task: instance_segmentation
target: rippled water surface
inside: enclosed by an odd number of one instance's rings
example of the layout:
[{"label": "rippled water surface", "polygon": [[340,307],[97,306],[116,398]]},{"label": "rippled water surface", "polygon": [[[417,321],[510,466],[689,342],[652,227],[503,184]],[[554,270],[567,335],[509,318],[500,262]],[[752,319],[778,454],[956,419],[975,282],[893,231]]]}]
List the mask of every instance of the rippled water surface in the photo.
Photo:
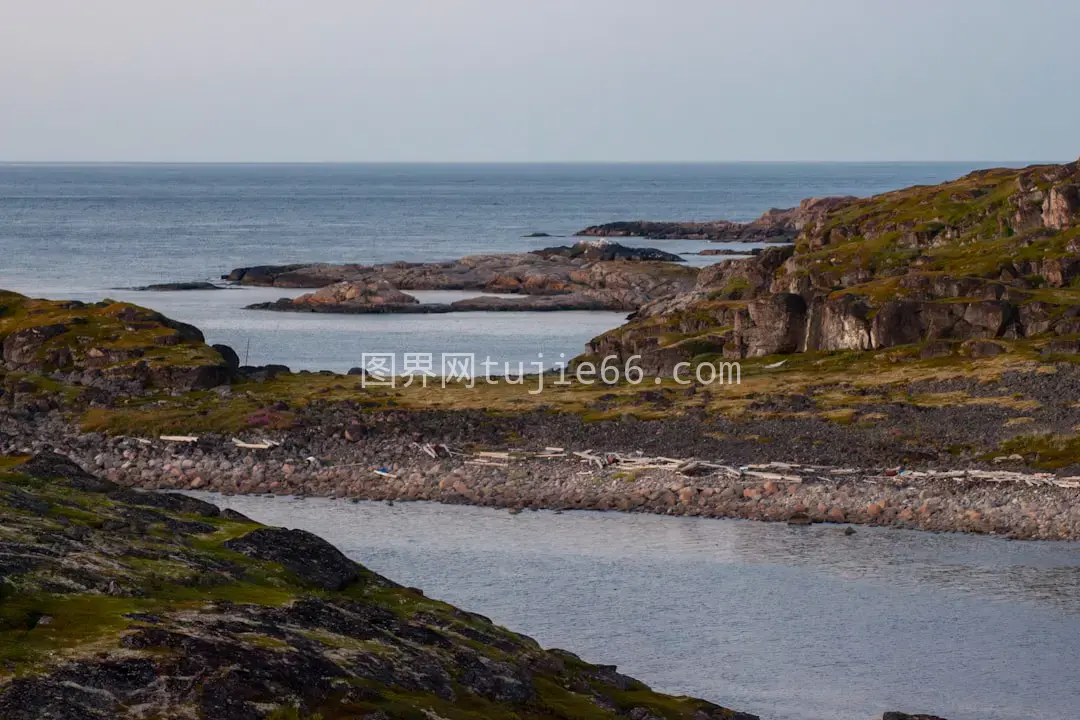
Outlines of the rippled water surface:
[{"label": "rippled water surface", "polygon": [[204,496],[265,523],[312,530],[378,572],[536,638],[543,646],[568,648],[592,662],[609,663],[663,691],[695,695],[775,720],[868,720],[888,709],[937,713],[950,720],[1073,720],[1080,709],[1080,543],[1014,543],[992,538],[860,528],[852,538],[829,526],[799,528],[751,522],[587,512],[509,514],[487,509],[418,503],[394,505],[337,501]]}]

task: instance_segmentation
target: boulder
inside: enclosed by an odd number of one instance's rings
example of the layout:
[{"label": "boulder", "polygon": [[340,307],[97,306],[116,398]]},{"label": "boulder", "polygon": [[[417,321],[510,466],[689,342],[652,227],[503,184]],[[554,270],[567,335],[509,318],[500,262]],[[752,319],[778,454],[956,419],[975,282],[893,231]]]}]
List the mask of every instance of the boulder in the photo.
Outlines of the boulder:
[{"label": "boulder", "polygon": [[808,322],[805,349],[832,351],[839,350],[868,350],[873,348],[870,327],[870,306],[861,298],[854,295],[844,295],[814,303]]},{"label": "boulder", "polygon": [[222,344],[217,344],[210,346],[220,354],[231,372],[236,372],[240,367],[240,360],[236,352],[230,346]]},{"label": "boulder", "polygon": [[119,488],[116,484],[96,477],[69,458],[52,451],[46,451],[36,455],[18,467],[18,471],[24,474],[44,480],[61,480],[77,490],[99,493],[110,492]]},{"label": "boulder", "polygon": [[121,489],[110,493],[109,498],[114,501],[134,505],[158,508],[174,512],[213,518],[219,517],[222,513],[218,507],[210,503],[189,496],[172,493],[156,492],[149,492],[131,489]]},{"label": "boulder", "polygon": [[307,531],[276,528],[260,528],[225,543],[226,548],[258,560],[279,563],[305,582],[325,590],[336,591],[341,590],[355,582],[362,574],[362,567],[348,558],[330,543]]},{"label": "boulder", "polygon": [[398,290],[385,281],[359,282],[343,281],[320,289],[312,294],[303,296],[294,302],[314,305],[325,304],[348,305],[414,305],[420,303],[416,298]]}]

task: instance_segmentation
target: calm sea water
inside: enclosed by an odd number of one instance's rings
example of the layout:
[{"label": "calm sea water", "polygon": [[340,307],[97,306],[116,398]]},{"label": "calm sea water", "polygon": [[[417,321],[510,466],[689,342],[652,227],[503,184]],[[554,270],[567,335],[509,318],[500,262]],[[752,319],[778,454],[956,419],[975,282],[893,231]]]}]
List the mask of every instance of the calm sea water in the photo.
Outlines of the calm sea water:
[{"label": "calm sea water", "polygon": [[385,504],[202,495],[265,523],[313,530],[377,572],[536,638],[544,647],[563,647],[597,663],[609,663],[661,690],[703,697],[772,720],[871,720],[886,710],[934,713],[953,720],[1072,720],[1080,706],[1080,544],[1011,542],[992,538],[863,528],[848,538],[836,527],[791,528],[778,524],[589,512],[509,514],[487,509],[429,504]]},{"label": "calm sea water", "polygon": [[[474,253],[522,251],[571,240],[523,238],[534,231],[566,236],[588,225],[621,219],[749,220],[769,208],[792,206],[804,197],[837,194],[867,195],[919,183],[934,183],[959,176],[979,164],[541,165],[0,165],[0,287],[39,296],[93,300],[107,296],[138,302],[203,328],[210,341],[232,344],[253,363],[279,362],[300,369],[344,370],[358,364],[361,352],[474,352],[510,361],[533,360],[537,353],[576,355],[588,339],[621,323],[622,315],[611,313],[419,316],[314,317],[273,315],[241,310],[244,305],[287,294],[276,290],[237,290],[226,293],[127,293],[113,289],[163,282],[214,279],[236,266],[300,262],[379,262],[447,260]],[[678,253],[707,247],[704,243],[666,242],[662,246]]]}]

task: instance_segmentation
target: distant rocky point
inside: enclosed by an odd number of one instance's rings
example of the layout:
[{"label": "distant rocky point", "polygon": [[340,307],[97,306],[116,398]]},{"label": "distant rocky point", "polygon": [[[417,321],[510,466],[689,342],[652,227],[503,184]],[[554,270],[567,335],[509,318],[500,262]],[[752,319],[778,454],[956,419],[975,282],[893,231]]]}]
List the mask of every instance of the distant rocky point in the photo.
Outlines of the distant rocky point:
[{"label": "distant rocky point", "polygon": [[804,199],[798,207],[786,209],[770,209],[757,219],[749,222],[739,222],[724,220],[701,222],[622,221],[592,226],[578,232],[576,236],[603,237],[641,237],[649,239],[684,239],[723,242],[791,242],[807,224],[836,207],[855,199],[851,197],[825,197]]}]

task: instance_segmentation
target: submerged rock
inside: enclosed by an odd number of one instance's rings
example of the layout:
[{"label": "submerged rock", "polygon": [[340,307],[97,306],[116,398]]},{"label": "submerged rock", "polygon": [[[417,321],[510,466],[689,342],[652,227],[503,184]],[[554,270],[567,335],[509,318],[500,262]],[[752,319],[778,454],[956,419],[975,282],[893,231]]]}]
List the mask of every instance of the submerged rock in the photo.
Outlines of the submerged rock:
[{"label": "submerged rock", "polygon": [[130,288],[134,291],[159,292],[184,291],[207,290],[219,290],[226,289],[209,282],[177,282],[171,283],[153,284],[145,286]]}]

